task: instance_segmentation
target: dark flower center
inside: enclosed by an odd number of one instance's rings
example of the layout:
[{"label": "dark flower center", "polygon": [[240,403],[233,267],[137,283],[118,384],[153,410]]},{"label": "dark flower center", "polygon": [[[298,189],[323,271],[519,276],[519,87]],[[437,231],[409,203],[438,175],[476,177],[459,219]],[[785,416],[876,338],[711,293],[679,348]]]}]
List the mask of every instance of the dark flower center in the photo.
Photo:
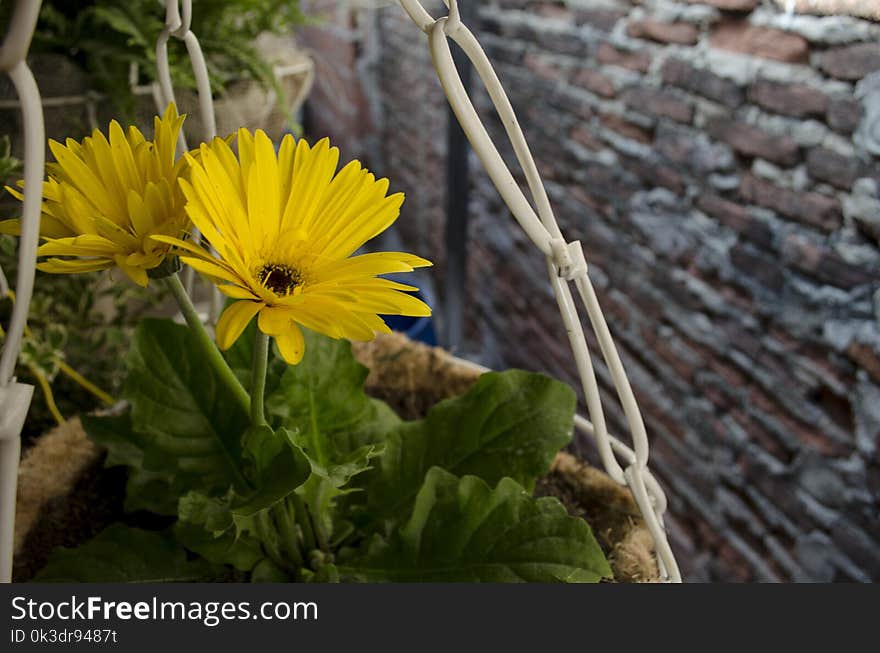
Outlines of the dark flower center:
[{"label": "dark flower center", "polygon": [[293,292],[295,288],[302,284],[302,277],[299,271],[292,267],[284,264],[268,263],[260,268],[257,274],[259,281],[263,286],[277,295],[284,296]]}]

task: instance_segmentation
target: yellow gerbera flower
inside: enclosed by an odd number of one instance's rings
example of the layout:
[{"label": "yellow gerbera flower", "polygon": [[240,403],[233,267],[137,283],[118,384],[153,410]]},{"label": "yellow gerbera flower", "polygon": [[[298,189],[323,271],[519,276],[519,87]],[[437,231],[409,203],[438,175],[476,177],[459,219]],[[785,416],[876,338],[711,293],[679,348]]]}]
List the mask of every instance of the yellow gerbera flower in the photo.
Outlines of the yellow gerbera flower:
[{"label": "yellow gerbera flower", "polygon": [[238,131],[238,158],[222,138],[201,146],[198,159],[188,155],[191,179],[179,182],[188,201],[185,207],[193,223],[216,251],[215,255],[186,241],[166,236],[153,236],[159,242],[176,245],[183,253],[181,259],[217,284],[221,292],[238,301],[228,306],[218,321],[215,338],[223,351],[233,344],[256,314],[260,331],[275,338],[283,358],[292,365],[301,361],[305,343],[299,325],[334,338],[369,340],[378,332],[391,331],[378,314],[430,316],[430,307],[406,292],[417,289],[376,275],[409,271],[432,264],[425,259],[405,253],[383,252],[351,256],[362,245],[389,227],[398,217],[403,194],[387,195],[388,179],[378,180],[354,160],[337,172],[339,153],[325,138],[313,147],[288,135],[282,140],[278,155],[265,132]]},{"label": "yellow gerbera flower", "polygon": [[[184,208],[185,200],[177,181],[187,164],[184,158],[175,161],[175,149],[184,117],[178,115],[174,105],[170,103],[163,117],[154,119],[154,141],[149,141],[132,125],[125,133],[117,121],[109,124],[109,140],[97,129],[80,143],[69,138],[64,145],[51,139],[48,143],[57,163],[47,164],[48,179],[43,185],[41,235],[44,240],[38,251],[39,256],[61,256],[77,258],[51,258],[38,264],[40,270],[53,273],[74,273],[89,272],[117,266],[141,287],[147,285],[147,271],[160,265],[170,249],[168,245],[152,239],[153,235],[181,236],[189,224]],[[0,222],[0,233],[20,233],[20,220]],[[15,189],[7,187],[8,191],[20,200],[24,197]]]}]

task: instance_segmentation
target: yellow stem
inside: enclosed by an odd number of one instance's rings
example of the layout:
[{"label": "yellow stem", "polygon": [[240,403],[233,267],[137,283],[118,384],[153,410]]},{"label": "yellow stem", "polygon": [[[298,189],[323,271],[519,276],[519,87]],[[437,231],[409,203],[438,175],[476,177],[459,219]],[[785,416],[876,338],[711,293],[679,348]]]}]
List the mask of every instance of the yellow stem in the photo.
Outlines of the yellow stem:
[{"label": "yellow stem", "polygon": [[62,361],[58,363],[59,369],[63,374],[89,392],[107,406],[111,406],[117,402],[113,397],[91,382],[65,362]]},{"label": "yellow stem", "polygon": [[28,368],[35,377],[42,391],[48,408],[53,417],[59,425],[63,424],[65,420],[58,408],[50,385],[44,374],[31,364]]}]

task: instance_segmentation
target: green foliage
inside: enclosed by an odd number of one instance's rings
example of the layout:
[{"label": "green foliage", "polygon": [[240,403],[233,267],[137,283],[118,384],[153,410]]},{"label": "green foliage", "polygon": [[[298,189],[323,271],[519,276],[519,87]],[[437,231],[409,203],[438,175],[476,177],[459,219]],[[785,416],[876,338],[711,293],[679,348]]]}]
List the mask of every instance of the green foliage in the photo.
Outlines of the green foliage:
[{"label": "green foliage", "polygon": [[[298,366],[279,366],[275,355],[269,367],[268,426],[249,427],[246,410],[220,386],[186,328],[165,321],[147,320],[139,327],[130,351],[125,395],[132,407],[123,415],[90,417],[83,422],[89,435],[110,450],[107,464],[129,468],[128,506],[176,514],[173,540],[205,562],[257,582],[300,581],[538,581],[594,582],[610,576],[610,569],[587,523],[569,516],[557,499],[530,496],[536,478],[546,472],[556,451],[568,442],[573,428],[574,394],[568,386],[541,375],[519,371],[486,374],[468,393],[435,406],[423,420],[405,422],[363,390],[367,370],[354,360],[349,343],[308,334],[305,359]],[[242,377],[250,348],[248,331],[226,357]],[[52,569],[67,569],[77,554],[65,551]],[[82,548],[87,558],[97,545],[93,541]],[[153,546],[167,546],[165,532]]]},{"label": "green foliage", "polygon": [[344,558],[337,567],[341,575],[370,581],[569,582],[596,582],[612,572],[586,522],[569,516],[562,505],[553,498],[534,499],[511,478],[502,478],[494,490],[477,476],[456,477],[437,466],[429,470],[419,491],[408,522],[398,527],[387,541],[377,535],[368,541],[361,552]]},{"label": "green foliage", "polygon": [[191,582],[215,580],[224,576],[225,572],[202,559],[190,560],[186,550],[178,543],[170,532],[153,532],[115,524],[110,526],[89,542],[75,549],[57,548],[49,562],[34,580],[40,582]]},{"label": "green foliage", "polygon": [[[106,283],[107,274],[55,275],[38,273],[28,317],[29,334],[24,338],[21,357],[16,372],[26,382],[35,383],[34,373],[42,374],[53,384],[61,415],[69,416],[90,411],[99,405],[97,398],[59,372],[59,364],[64,362],[111,395],[116,395],[126,374],[119,363],[127,351],[135,323],[163,299],[163,295],[156,284],[147,289],[124,283]],[[44,432],[56,423],[42,398],[34,398],[28,416],[24,437],[26,441]],[[0,266],[12,285],[16,277],[18,238],[0,235]],[[0,325],[6,325],[12,310],[12,302],[0,296]]]},{"label": "green foliage", "polygon": [[[48,0],[43,3],[31,51],[59,53],[72,58],[90,74],[97,89],[109,94],[123,114],[130,114],[133,108],[129,71],[135,65],[141,73],[140,83],[156,80],[155,43],[164,25],[164,8],[154,0]],[[305,21],[297,0],[194,0],[192,30],[198,37],[205,55],[213,88],[218,93],[233,79],[252,78],[269,87],[280,90],[271,65],[255,50],[254,41],[261,32],[284,34]],[[172,38],[169,43],[172,82],[179,87],[196,88],[184,43]],[[9,3],[3,3],[0,18],[6,18]]]},{"label": "green foliage", "polygon": [[127,361],[128,373],[123,396],[131,403],[131,419],[142,446],[142,467],[148,471],[168,473],[178,485],[192,489],[210,491],[227,489],[230,485],[243,492],[251,488],[242,474],[243,455],[241,437],[248,426],[248,413],[230,390],[217,376],[213,368],[201,359],[195,335],[187,328],[166,320],[148,319],[142,321],[137,328]]}]

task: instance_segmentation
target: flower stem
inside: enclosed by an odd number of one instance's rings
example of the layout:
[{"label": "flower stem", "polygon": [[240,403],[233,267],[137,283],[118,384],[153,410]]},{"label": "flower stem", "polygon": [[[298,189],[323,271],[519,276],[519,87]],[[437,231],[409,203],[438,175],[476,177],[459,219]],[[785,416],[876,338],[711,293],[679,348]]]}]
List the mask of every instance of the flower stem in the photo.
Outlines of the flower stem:
[{"label": "flower stem", "polygon": [[183,316],[212,367],[221,380],[233,393],[247,413],[250,406],[250,399],[245,389],[232,371],[203,324],[189,296],[185,290],[179,276],[175,273],[165,278],[165,283],[177,302]]},{"label": "flower stem", "polygon": [[252,377],[250,407],[251,421],[253,426],[262,426],[267,424],[264,413],[264,399],[266,380],[269,344],[269,336],[258,330],[256,332],[253,352]]}]

